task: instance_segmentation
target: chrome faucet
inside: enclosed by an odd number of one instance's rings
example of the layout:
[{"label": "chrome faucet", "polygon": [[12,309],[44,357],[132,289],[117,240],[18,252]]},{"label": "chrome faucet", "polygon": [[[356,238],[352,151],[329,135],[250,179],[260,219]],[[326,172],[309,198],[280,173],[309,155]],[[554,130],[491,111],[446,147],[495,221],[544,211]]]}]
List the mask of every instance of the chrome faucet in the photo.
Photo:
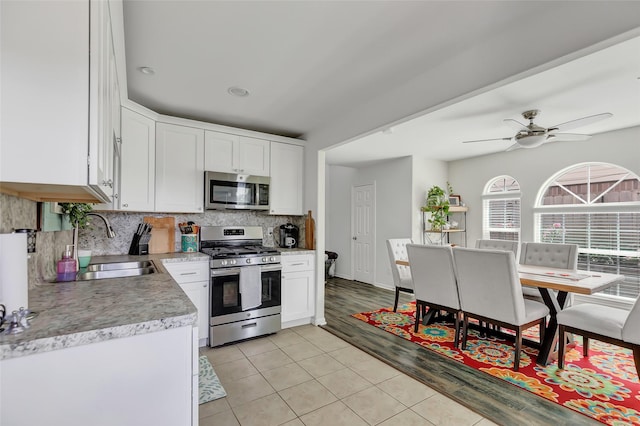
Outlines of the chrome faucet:
[{"label": "chrome faucet", "polygon": [[108,221],[103,215],[97,213],[91,212],[86,214],[88,215],[86,216],[96,216],[103,220],[104,223],[106,228],[108,238],[114,238],[116,234]]}]

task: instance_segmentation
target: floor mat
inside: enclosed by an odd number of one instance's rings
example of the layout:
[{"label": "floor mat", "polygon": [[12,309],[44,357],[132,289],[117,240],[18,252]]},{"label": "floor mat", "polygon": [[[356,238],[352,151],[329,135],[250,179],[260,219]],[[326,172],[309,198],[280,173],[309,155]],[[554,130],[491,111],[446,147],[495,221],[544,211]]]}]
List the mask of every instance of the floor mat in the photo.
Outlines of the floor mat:
[{"label": "floor mat", "polygon": [[[555,361],[544,367],[536,365],[537,349],[523,345],[519,372],[513,372],[513,343],[494,337],[481,336],[476,330],[470,330],[466,351],[454,347],[454,327],[452,323],[438,322],[425,326],[421,324],[417,333],[414,333],[415,303],[410,303],[398,307],[397,312],[393,312],[392,307],[351,315],[355,318],[424,347],[450,359],[481,371],[606,424],[615,425],[640,425],[640,387],[631,350],[597,341],[591,339],[589,358],[582,357],[581,338],[575,337],[576,346],[566,352],[565,370],[559,370]],[[525,332],[525,336],[535,341],[537,327]]]},{"label": "floor mat", "polygon": [[201,404],[215,400],[226,396],[227,394],[220,382],[214,370],[207,357],[203,355],[199,359],[199,404]]}]

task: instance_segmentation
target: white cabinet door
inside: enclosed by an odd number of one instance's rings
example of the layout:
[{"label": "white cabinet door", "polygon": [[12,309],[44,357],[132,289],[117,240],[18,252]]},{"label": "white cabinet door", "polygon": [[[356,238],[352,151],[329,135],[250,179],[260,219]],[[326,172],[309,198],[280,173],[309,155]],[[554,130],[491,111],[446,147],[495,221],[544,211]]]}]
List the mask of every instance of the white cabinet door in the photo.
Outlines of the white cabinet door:
[{"label": "white cabinet door", "polygon": [[191,262],[163,263],[164,267],[178,284],[196,307],[198,311],[198,325],[200,346],[206,346],[208,341],[209,323],[209,261]]},{"label": "white cabinet door", "polygon": [[185,293],[196,307],[198,311],[198,325],[200,346],[205,346],[207,341],[209,328],[208,324],[209,322],[209,306],[208,302],[209,292],[209,281],[201,281],[197,282],[193,282],[181,284],[179,285]]},{"label": "white cabinet door", "polygon": [[270,168],[270,142],[266,140],[240,136],[238,143],[237,155],[238,159],[238,173],[262,176],[269,176]]},{"label": "white cabinet door", "polygon": [[205,131],[205,171],[211,171],[229,173],[235,173],[234,156],[234,150],[238,140],[238,136],[224,133],[209,131]]},{"label": "white cabinet door", "polygon": [[314,316],[315,308],[315,281],[314,254],[301,254],[299,255],[288,255],[282,256],[282,276],[281,297],[282,299],[281,316],[284,328],[311,322],[311,318]]},{"label": "white cabinet door", "polygon": [[270,214],[279,215],[303,215],[303,173],[304,147],[300,146],[276,142],[271,142],[271,170],[270,193]]},{"label": "white cabinet door", "polygon": [[163,212],[203,212],[204,196],[204,130],[190,127],[161,123],[156,123],[156,197],[155,210]]},{"label": "white cabinet door", "polygon": [[120,170],[120,210],[152,212],[155,207],[155,155],[156,137],[154,120],[122,107],[122,136]]},{"label": "white cabinet door", "polygon": [[283,272],[282,277],[282,298],[281,317],[283,322],[298,320],[305,318],[312,318],[314,310],[314,276],[313,271],[306,271],[302,272]]},{"label": "white cabinet door", "polygon": [[0,50],[2,101],[0,152],[0,182],[5,182],[8,189],[13,185],[19,185],[14,191],[36,194],[50,192],[49,185],[55,185],[60,198],[91,199],[95,201],[96,196],[106,203],[111,199],[99,184],[98,175],[90,176],[87,167],[88,159],[102,161],[103,152],[98,146],[102,135],[96,126],[90,127],[89,116],[95,114],[100,101],[97,97],[99,80],[94,76],[107,64],[101,56],[105,50],[99,50],[94,43],[103,40],[108,21],[107,2],[95,2],[96,7],[90,7],[89,1],[55,2],[1,2],[0,22],[2,45]]},{"label": "white cabinet door", "polygon": [[263,176],[269,176],[269,158],[270,145],[269,141],[265,140],[217,132],[211,131],[205,131],[205,170],[219,172],[245,174]]}]

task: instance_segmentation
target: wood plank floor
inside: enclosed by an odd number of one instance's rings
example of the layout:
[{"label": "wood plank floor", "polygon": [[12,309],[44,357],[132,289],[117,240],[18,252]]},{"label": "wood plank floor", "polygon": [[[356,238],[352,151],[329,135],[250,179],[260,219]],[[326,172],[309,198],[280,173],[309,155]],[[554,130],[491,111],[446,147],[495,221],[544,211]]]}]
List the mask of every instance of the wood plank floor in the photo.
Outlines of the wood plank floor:
[{"label": "wood plank floor", "polygon": [[[323,328],[359,348],[498,424],[505,425],[598,425],[599,423],[585,416],[476,370],[449,359],[396,336],[351,317],[352,314],[393,306],[393,292],[363,283],[336,278],[330,278],[325,287],[325,315],[327,323]],[[401,302],[405,303],[412,300],[412,296],[401,294]]]}]

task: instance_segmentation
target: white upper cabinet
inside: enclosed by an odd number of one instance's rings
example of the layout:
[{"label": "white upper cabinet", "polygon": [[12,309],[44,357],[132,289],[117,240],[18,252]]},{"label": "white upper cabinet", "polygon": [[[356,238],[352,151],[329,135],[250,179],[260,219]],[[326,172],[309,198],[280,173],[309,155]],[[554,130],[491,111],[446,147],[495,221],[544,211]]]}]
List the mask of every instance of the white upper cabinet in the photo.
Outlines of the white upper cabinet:
[{"label": "white upper cabinet", "polygon": [[155,148],[156,144],[155,121],[143,115],[122,107],[122,131],[120,185],[120,210],[154,212],[155,204]]},{"label": "white upper cabinet", "polygon": [[1,76],[2,98],[1,125],[2,131],[0,167],[0,185],[4,190],[26,198],[45,200],[80,200],[109,202],[113,193],[113,134],[108,132],[114,126],[110,103],[119,101],[112,96],[110,56],[113,52],[108,2],[83,0],[68,2],[34,2],[6,1],[0,2]]},{"label": "white upper cabinet", "polygon": [[271,142],[271,169],[270,192],[270,214],[279,215],[303,215],[303,174],[304,147],[297,145],[275,142]]},{"label": "white upper cabinet", "polygon": [[204,198],[204,130],[191,127],[162,123],[156,123],[156,196],[155,211],[162,212],[203,212]]},{"label": "white upper cabinet", "polygon": [[269,176],[270,146],[270,142],[266,140],[211,131],[205,131],[205,170],[218,172],[244,174],[263,176]]}]

